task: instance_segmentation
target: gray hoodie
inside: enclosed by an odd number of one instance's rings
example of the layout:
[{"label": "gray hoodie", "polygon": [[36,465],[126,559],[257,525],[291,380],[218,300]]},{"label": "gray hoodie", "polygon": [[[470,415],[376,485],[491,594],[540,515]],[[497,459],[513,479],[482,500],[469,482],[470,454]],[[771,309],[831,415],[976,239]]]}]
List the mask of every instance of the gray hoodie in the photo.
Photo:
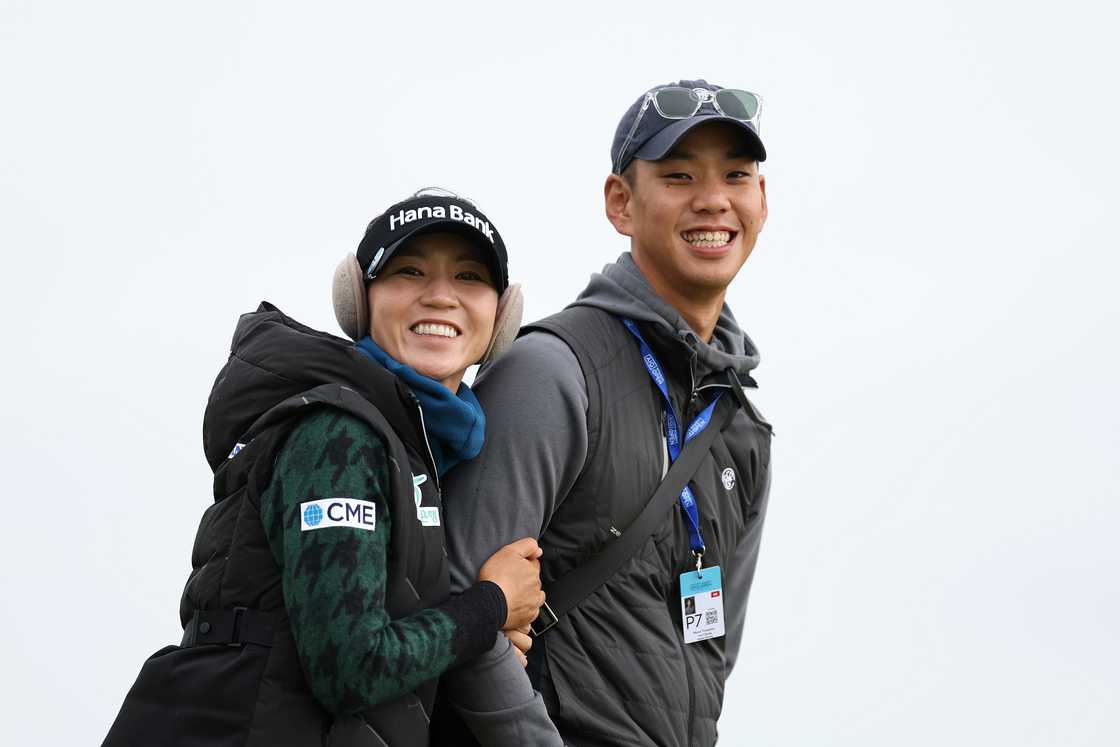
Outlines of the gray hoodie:
[{"label": "gray hoodie", "polygon": [[732,366],[739,375],[746,375],[759,365],[759,354],[752,341],[739,327],[729,308],[724,304],[710,343],[700,340],[675,308],[663,301],[648,284],[629,252],[625,252],[614,264],[606,265],[603,272],[593,274],[588,286],[578,297],[575,304],[600,308],[618,317],[658,324],[688,343],[697,355],[699,369],[711,371],[723,371]]},{"label": "gray hoodie", "polygon": [[[539,537],[578,478],[587,456],[587,393],[584,375],[574,354],[562,340],[548,333],[532,332],[518,339],[504,357],[482,371],[473,386],[487,414],[487,435],[482,454],[448,474],[444,496],[447,539],[453,591],[471,587],[483,562],[499,547],[525,536]],[[717,380],[713,377],[732,366],[745,383],[754,384],[748,375],[760,362],[757,350],[725,304],[710,343],[700,340],[677,311],[655,294],[628,252],[593,277],[574,303],[597,307],[620,317],[663,326],[666,332],[685,341],[694,354],[690,365],[696,389]],[[534,693],[506,638],[500,635],[492,651],[444,677],[451,698],[483,744],[561,744],[538,694]],[[741,638],[748,590],[727,589],[727,598],[740,603],[727,609],[727,672],[733,665]]]}]

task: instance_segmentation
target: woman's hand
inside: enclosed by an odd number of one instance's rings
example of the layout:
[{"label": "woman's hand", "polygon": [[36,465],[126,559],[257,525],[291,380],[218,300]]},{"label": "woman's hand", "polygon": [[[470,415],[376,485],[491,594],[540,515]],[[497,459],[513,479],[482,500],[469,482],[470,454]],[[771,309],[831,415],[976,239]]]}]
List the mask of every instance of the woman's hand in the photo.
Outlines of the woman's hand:
[{"label": "woman's hand", "polygon": [[528,626],[521,628],[503,631],[512,644],[523,667],[527,667],[528,661],[526,655],[532,646],[532,639],[529,634],[530,630]]},{"label": "woman's hand", "polygon": [[479,573],[479,580],[495,582],[502,590],[507,604],[507,617],[502,629],[507,630],[527,627],[537,616],[540,606],[545,602],[545,595],[542,589],[539,574],[540,568],[539,559],[543,552],[534,539],[524,538],[499,549],[483,565]]}]

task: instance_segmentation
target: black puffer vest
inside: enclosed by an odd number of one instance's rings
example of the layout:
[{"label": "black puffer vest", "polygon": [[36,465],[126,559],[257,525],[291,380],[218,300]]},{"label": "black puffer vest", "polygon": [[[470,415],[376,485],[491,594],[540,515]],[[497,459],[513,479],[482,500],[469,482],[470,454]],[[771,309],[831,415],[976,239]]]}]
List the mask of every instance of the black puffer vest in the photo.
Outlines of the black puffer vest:
[{"label": "black puffer vest", "polygon": [[[284,607],[280,571],[269,546],[259,514],[259,495],[269,484],[276,455],[299,420],[315,408],[334,407],[362,419],[384,438],[391,462],[391,515],[414,519],[392,521],[386,603],[388,614],[395,619],[444,601],[450,595],[442,526],[421,526],[416,517],[412,474],[436,475],[416,398],[395,376],[354,349],[353,343],[301,326],[265,302],[256,312],[240,318],[229,360],[216,379],[204,420],[204,448],[214,473],[214,504],[203,514],[192,557],[193,569],[183,594],[180,613],[185,630],[183,645],[165,648],[147,661],[104,744],[111,745],[178,745],[235,747],[426,745],[436,681],[393,701],[375,706],[356,716],[333,717],[313,698],[303,674]],[[436,479],[422,483],[421,506],[441,506]]]},{"label": "black puffer vest", "polygon": [[[530,652],[530,672],[563,736],[572,745],[658,745],[688,747],[713,745],[717,738],[716,723],[721,712],[725,677],[723,637],[685,645],[681,628],[680,575],[695,568],[684,517],[678,509],[666,515],[664,526],[607,582],[539,638]],[[667,465],[664,439],[663,401],[645,369],[636,343],[619,319],[598,308],[575,305],[521,331],[546,331],[563,339],[576,355],[587,381],[589,454],[579,479],[550,520],[543,536],[542,580],[545,586],[572,569],[635,519],[660,482]],[[752,410],[739,413],[718,438],[691,482],[700,511],[706,566],[721,565],[725,589],[731,577],[751,570],[724,562],[755,525],[765,493],[762,472],[769,459],[770,427]],[[639,328],[665,370],[675,410],[685,428],[716,392],[727,389],[723,375],[693,383],[695,356],[689,347],[652,324],[639,323]]]}]

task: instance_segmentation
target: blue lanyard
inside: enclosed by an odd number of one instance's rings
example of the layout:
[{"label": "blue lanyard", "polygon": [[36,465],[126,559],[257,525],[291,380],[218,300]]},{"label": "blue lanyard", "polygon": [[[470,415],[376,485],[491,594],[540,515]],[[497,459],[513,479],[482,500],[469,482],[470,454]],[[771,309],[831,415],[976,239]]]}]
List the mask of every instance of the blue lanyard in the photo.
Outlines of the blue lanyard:
[{"label": "blue lanyard", "polygon": [[[667,444],[671,463],[675,461],[681,452],[683,446],[678,423],[668,391],[666,378],[655,356],[646,343],[634,322],[628,319],[622,319],[624,324],[637,340],[647,371],[663,396],[667,433]],[[699,513],[695,499],[687,483],[680,494],[679,502],[688,520],[689,541],[691,550],[697,557],[698,568],[705,549],[699,525]],[[687,429],[684,436],[683,443],[687,443],[706,428],[722,393],[700,412]]]}]

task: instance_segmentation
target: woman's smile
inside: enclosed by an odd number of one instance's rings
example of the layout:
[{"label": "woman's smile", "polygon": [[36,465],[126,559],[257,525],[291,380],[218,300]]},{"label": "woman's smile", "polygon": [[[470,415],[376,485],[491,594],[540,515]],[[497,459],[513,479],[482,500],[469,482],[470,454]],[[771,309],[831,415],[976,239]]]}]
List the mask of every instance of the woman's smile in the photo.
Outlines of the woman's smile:
[{"label": "woman's smile", "polygon": [[442,322],[422,321],[415,324],[410,327],[410,331],[422,337],[455,338],[459,337],[461,333],[455,325],[447,322]]}]

